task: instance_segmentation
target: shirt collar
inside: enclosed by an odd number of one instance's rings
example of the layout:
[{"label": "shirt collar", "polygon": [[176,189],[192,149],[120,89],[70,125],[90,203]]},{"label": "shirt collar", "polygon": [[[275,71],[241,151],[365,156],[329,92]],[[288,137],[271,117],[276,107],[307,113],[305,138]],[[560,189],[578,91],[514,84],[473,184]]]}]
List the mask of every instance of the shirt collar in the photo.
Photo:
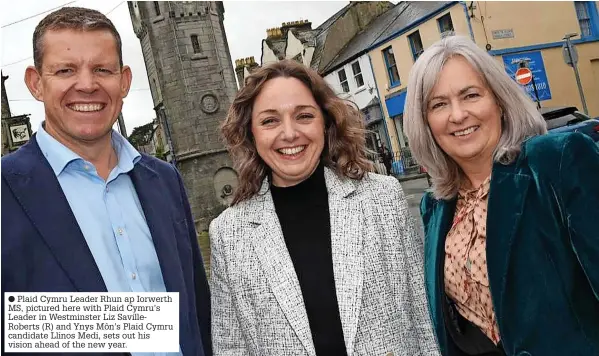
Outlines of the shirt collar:
[{"label": "shirt collar", "polygon": [[[36,139],[40,149],[48,161],[56,176],[58,176],[65,168],[70,163],[77,160],[83,160],[83,158],[58,141],[44,130],[44,121],[40,125],[36,135]],[[121,172],[126,173],[133,169],[135,164],[141,159],[141,155],[121,134],[112,129],[111,142],[118,158],[117,166]]]},{"label": "shirt collar", "polygon": [[490,189],[490,182],[491,176],[489,175],[483,182],[479,187],[475,188],[463,186],[459,189],[458,196],[462,198],[466,198],[479,199],[484,198],[488,193]]}]

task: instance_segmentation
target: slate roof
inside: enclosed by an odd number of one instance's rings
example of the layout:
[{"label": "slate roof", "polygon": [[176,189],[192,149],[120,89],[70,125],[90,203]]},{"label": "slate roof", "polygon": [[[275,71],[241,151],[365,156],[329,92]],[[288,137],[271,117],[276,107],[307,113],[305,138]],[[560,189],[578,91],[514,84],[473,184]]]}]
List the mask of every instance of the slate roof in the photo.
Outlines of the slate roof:
[{"label": "slate roof", "polygon": [[297,38],[300,40],[302,44],[304,44],[308,43],[310,45],[314,45],[317,32],[318,31],[312,30],[300,30],[292,28],[290,30],[295,36]]},{"label": "slate roof", "polygon": [[317,32],[315,39],[315,50],[312,57],[311,64],[311,68],[318,71],[319,69],[323,51],[326,40],[330,27],[350,9],[353,3],[351,2],[340,10],[316,28]]},{"label": "slate roof", "polygon": [[273,50],[274,54],[280,59],[285,57],[285,51],[287,39],[284,37],[280,37],[282,38],[272,39],[264,39],[270,49]]},{"label": "slate roof", "polygon": [[324,75],[328,74],[341,66],[365,53],[372,45],[408,27],[415,22],[424,17],[438,10],[451,2],[447,1],[402,1],[377,18],[360,33],[353,38],[322,71]]}]

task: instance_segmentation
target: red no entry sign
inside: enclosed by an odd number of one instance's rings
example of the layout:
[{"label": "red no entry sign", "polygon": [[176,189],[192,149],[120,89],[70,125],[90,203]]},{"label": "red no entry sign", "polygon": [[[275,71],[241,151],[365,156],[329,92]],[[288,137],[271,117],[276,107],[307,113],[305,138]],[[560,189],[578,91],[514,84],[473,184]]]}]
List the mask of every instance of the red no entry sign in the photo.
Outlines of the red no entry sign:
[{"label": "red no entry sign", "polygon": [[530,69],[526,68],[520,68],[516,71],[515,76],[515,78],[518,83],[522,85],[526,85],[530,83],[532,79],[532,73]]}]

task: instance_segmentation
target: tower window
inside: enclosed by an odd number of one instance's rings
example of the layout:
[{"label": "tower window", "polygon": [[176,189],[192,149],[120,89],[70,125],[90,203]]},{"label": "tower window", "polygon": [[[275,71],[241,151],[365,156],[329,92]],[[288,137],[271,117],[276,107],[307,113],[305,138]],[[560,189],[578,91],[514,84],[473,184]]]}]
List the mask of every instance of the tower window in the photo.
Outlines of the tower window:
[{"label": "tower window", "polygon": [[197,35],[191,35],[191,40],[194,53],[199,53],[201,52],[201,48],[198,37]]},{"label": "tower window", "polygon": [[153,2],[156,15],[156,16],[160,16],[161,14],[159,2],[155,1]]}]

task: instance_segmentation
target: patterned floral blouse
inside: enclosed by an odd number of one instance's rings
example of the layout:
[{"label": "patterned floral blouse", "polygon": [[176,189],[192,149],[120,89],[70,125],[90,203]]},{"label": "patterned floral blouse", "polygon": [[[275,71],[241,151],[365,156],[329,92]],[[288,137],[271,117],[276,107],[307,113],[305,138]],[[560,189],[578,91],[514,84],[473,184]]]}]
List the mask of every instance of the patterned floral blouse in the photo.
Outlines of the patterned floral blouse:
[{"label": "patterned floral blouse", "polygon": [[447,294],[455,302],[458,312],[465,318],[477,326],[496,344],[501,341],[491,298],[487,271],[486,248],[486,226],[488,195],[490,186],[490,177],[483,182],[479,188],[470,190],[461,189],[458,194],[457,205],[452,227],[447,236],[445,246],[446,255],[444,268],[445,288]]}]

